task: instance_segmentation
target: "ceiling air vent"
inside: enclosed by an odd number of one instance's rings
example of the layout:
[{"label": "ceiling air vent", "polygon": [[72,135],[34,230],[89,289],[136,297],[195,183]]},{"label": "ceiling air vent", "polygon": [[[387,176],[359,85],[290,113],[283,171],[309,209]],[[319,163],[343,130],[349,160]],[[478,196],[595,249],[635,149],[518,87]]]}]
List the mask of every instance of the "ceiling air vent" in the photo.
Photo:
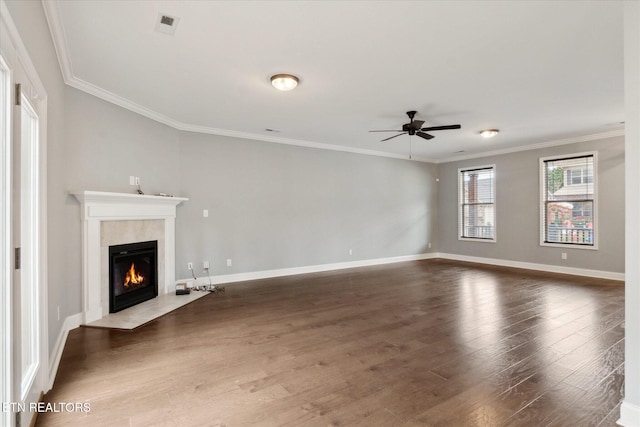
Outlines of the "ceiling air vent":
[{"label": "ceiling air vent", "polygon": [[180,18],[161,13],[160,13],[156,19],[155,30],[157,32],[170,35],[174,35],[179,22]]}]

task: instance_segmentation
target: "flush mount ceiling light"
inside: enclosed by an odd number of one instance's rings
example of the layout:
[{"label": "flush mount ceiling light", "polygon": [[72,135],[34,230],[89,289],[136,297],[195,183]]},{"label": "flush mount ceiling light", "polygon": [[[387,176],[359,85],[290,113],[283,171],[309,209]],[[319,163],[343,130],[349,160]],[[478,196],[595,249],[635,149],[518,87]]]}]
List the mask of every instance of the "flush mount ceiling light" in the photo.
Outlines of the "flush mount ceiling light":
[{"label": "flush mount ceiling light", "polygon": [[497,129],[488,129],[480,131],[480,135],[484,138],[489,138],[493,137],[499,133],[499,130]]},{"label": "flush mount ceiling light", "polygon": [[288,74],[276,74],[270,78],[272,86],[277,89],[281,91],[289,91],[295,88],[298,84],[299,80],[296,76]]}]

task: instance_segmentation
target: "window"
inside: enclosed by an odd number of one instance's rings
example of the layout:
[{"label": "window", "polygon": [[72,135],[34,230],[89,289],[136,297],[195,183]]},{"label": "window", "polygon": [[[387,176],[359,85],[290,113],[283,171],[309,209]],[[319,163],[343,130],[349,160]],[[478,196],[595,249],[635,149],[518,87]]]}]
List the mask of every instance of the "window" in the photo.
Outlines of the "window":
[{"label": "window", "polygon": [[540,159],[541,195],[541,245],[572,245],[577,247],[596,248],[596,153],[583,153],[561,157]]},{"label": "window", "polygon": [[579,168],[566,169],[566,177],[564,181],[566,185],[576,185],[589,183],[593,182],[593,173],[592,169],[583,168],[577,167]]},{"label": "window", "polygon": [[464,169],[459,169],[459,239],[468,240],[495,242],[495,165]]}]

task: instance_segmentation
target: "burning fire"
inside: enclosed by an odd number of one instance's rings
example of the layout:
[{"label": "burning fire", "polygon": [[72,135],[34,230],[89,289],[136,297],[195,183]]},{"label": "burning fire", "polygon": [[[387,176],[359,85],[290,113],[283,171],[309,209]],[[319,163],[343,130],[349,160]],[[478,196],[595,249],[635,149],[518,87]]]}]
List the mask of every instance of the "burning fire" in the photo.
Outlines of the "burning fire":
[{"label": "burning fire", "polygon": [[134,285],[141,284],[144,280],[144,276],[136,272],[135,268],[134,263],[132,263],[130,269],[127,271],[125,279],[124,286],[126,288],[128,288],[130,284]]}]

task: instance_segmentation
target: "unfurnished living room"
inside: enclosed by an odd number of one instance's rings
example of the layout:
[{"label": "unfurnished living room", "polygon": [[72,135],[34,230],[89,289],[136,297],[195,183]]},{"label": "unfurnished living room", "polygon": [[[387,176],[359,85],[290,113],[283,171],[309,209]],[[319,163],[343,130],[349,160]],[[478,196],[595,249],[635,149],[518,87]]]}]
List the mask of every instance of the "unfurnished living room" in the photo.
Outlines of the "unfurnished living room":
[{"label": "unfurnished living room", "polygon": [[0,0],[0,195],[2,199],[0,263],[1,426],[640,426],[640,1],[416,1]]}]

